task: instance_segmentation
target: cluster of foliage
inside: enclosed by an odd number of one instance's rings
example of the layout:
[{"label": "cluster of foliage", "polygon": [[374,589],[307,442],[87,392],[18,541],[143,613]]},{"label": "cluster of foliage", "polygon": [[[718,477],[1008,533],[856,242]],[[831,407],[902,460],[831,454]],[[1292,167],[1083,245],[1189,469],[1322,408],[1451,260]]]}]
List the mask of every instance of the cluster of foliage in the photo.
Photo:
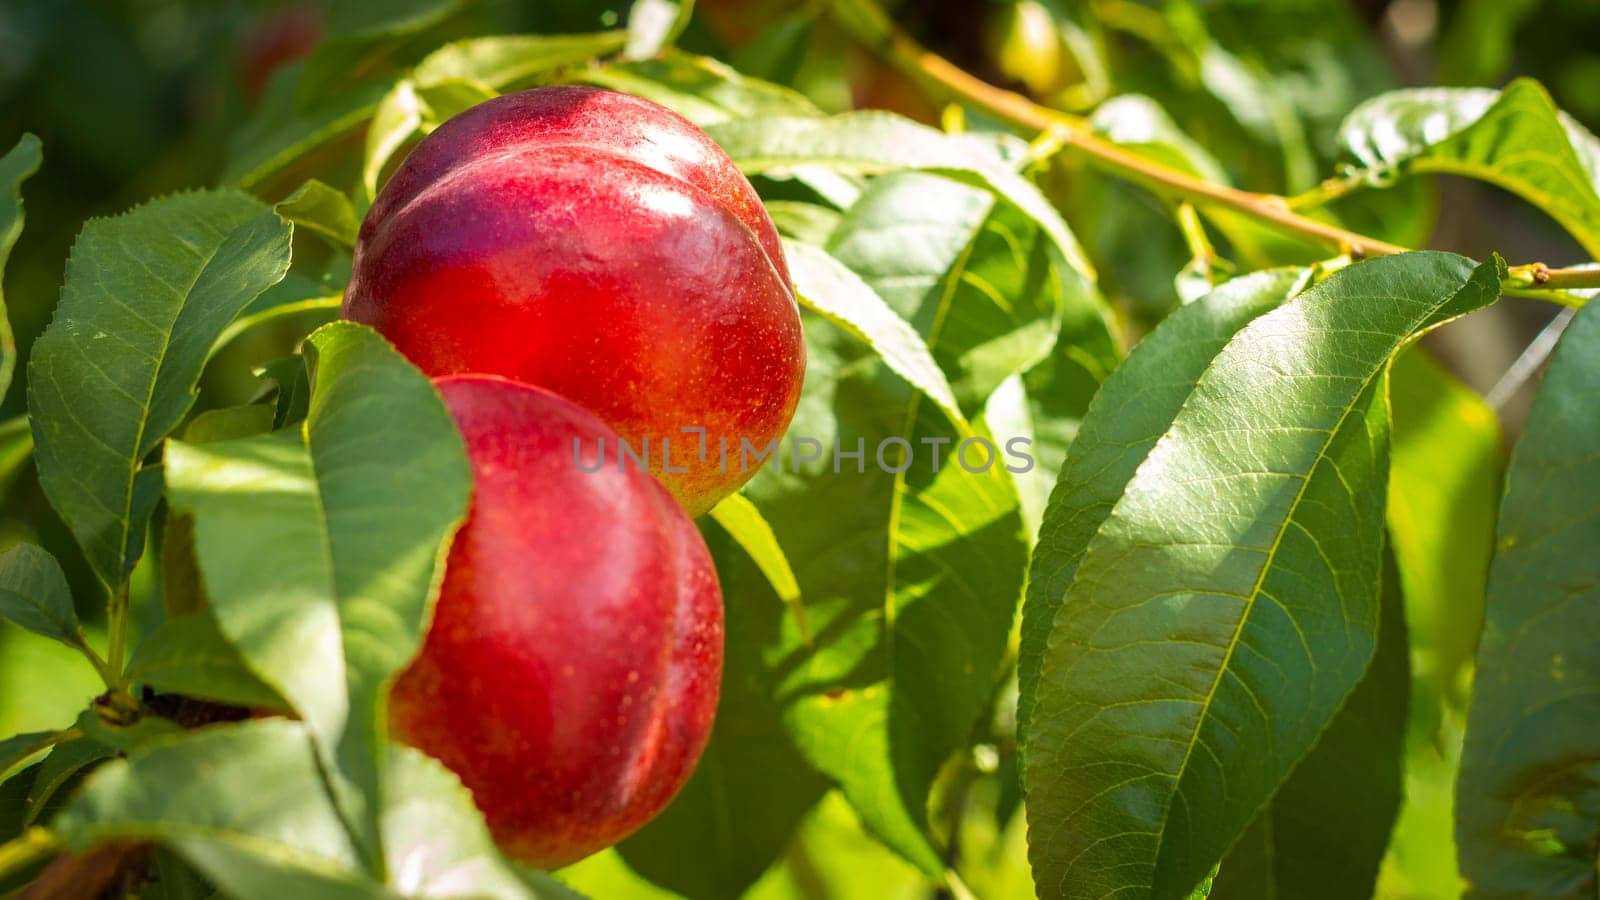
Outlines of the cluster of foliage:
[{"label": "cluster of foliage", "polygon": [[[725,3],[646,0],[601,24],[587,4],[552,4],[542,33],[492,34],[471,3],[339,4],[312,56],[279,71],[231,146],[222,187],[168,195],[82,227],[52,320],[26,365],[26,412],[0,425],[5,480],[28,470],[83,554],[85,578],[31,542],[0,554],[0,618],[68,649],[98,687],[38,683],[50,645],[7,643],[0,676],[50,698],[61,725],[0,740],[0,892],[58,879],[150,897],[887,897],[891,896],[1592,897],[1600,839],[1600,317],[1592,271],[1414,251],[1431,226],[1430,172],[1484,179],[1547,212],[1590,258],[1600,257],[1600,143],[1538,85],[1389,91],[1346,20],[1297,44],[1261,37],[1303,30],[1187,4],[1089,3],[1083,16],[1041,4],[1055,68],[1013,75],[1043,100],[1089,112],[1081,119],[985,86],[916,48],[869,0],[733,6],[770,17],[751,35]],[[593,84],[648,97],[701,125],[755,182],[781,232],[803,307],[810,367],[792,433],[849,449],[897,437],[918,450],[900,472],[860,471],[784,447],[777,465],[701,520],[727,600],[726,666],[716,729],[695,776],[663,815],[615,848],[552,876],[504,860],[458,781],[433,760],[385,741],[384,690],[419,647],[449,539],[472,487],[459,437],[430,382],[370,329],[334,319],[361,216],[405,149],[455,113],[503,92],[560,81]],[[1505,293],[1556,300],[1565,326],[1523,434],[1503,461],[1495,413],[1415,344],[1424,333],[1495,303]],[[908,70],[939,100],[937,127],[883,110],[844,111],[826,70],[856,57]],[[23,228],[22,186],[42,157],[31,136],[0,159],[0,265]],[[1033,469],[941,467],[924,447],[1029,437]],[[259,333],[292,334],[294,354],[251,358]],[[10,383],[17,353],[0,330],[0,389]],[[248,395],[230,402],[200,385],[244,380]],[[1316,180],[1326,146],[1343,162],[1336,178]],[[1266,178],[1288,201],[1236,190]],[[78,614],[105,599],[104,623]]]}]

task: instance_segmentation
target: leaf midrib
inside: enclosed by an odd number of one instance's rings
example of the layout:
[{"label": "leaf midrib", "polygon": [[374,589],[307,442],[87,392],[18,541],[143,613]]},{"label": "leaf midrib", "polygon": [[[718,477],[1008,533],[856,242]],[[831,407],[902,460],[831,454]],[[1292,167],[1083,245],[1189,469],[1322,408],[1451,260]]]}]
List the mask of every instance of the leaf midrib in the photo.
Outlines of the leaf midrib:
[{"label": "leaf midrib", "polygon": [[1275,561],[1276,556],[1301,504],[1318,468],[1328,457],[1329,448],[1386,364],[1416,329],[1452,298],[1456,296],[1470,284],[1470,279],[1428,305],[1425,315],[1417,317],[1404,333],[1394,340],[1380,362],[1362,379],[1351,403],[1343,409],[1308,467],[1292,501],[1278,526],[1271,546],[1268,551],[1231,636],[1223,659],[1202,703],[1193,729],[1185,745],[1185,755],[1173,774],[1173,787],[1164,813],[1153,866],[1158,866],[1167,840],[1172,802],[1178,794],[1201,731],[1205,727],[1223,677],[1227,673],[1243,632]]},{"label": "leaf midrib", "polygon": [[151,367],[149,380],[143,401],[139,406],[138,429],[127,466],[128,474],[123,491],[123,507],[118,521],[119,529],[116,551],[117,571],[116,577],[119,583],[125,576],[128,538],[131,530],[135,483],[142,468],[140,448],[144,446],[157,384],[165,367],[173,333],[199,281],[210,268],[222,248],[234,234],[247,225],[250,220],[229,229],[207,253],[182,292],[170,320],[162,330],[159,349],[154,356],[155,365]]}]

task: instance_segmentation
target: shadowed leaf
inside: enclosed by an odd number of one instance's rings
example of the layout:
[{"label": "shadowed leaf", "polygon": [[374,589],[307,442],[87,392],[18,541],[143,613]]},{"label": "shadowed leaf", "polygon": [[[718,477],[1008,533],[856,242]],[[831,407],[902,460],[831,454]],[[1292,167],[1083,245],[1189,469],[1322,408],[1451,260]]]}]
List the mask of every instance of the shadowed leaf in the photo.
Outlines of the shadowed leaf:
[{"label": "shadowed leaf", "polygon": [[1485,623],[1459,780],[1456,832],[1462,870],[1470,898],[1591,897],[1600,889],[1600,640],[1600,454],[1600,420],[1594,404],[1600,392],[1600,307],[1592,303],[1578,312],[1556,349],[1523,434],[1512,453],[1489,578]]}]

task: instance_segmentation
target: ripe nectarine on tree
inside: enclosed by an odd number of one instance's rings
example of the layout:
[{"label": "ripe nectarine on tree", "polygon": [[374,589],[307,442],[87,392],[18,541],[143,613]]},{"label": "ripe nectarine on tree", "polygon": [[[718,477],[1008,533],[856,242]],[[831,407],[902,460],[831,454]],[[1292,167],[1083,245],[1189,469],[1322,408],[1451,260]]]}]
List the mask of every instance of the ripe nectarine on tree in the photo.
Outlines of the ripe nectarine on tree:
[{"label": "ripe nectarine on tree", "polygon": [[[647,448],[649,467],[692,514],[703,512],[754,474],[736,464],[741,438],[759,447],[784,433],[798,400],[805,364],[802,330],[778,236],[755,191],[727,156],[698,128],[665,108],[628,94],[564,85],[530,90],[487,101],[444,123],[415,148],[379,193],[362,226],[343,315],[375,327],[429,375],[486,372],[551,389],[597,414],[637,450]],[[730,462],[723,464],[720,441],[728,441]]]},{"label": "ripe nectarine on tree", "polygon": [[[451,546],[436,611],[419,656],[397,679],[390,696],[390,727],[398,739],[439,759],[469,788],[503,851],[529,864],[552,869],[614,844],[664,808],[688,778],[710,733],[719,690],[723,623],[720,591],[706,545],[686,513],[647,472],[617,465],[615,433],[587,411],[548,391],[490,376],[455,376],[437,382],[463,436],[475,479],[470,513]],[[605,438],[605,465],[595,467],[599,439]]]}]

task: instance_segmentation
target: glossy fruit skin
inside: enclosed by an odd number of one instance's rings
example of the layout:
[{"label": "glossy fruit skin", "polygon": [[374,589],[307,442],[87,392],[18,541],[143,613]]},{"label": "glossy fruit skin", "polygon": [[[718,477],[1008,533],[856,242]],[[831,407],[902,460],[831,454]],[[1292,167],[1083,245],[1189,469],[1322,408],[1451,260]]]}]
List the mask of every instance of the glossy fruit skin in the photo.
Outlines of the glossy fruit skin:
[{"label": "glossy fruit skin", "polygon": [[[647,472],[617,466],[615,432],[575,404],[544,390],[488,376],[456,376],[436,381],[462,433],[474,474],[474,494],[468,518],[453,540],[434,617],[418,657],[397,679],[389,697],[390,728],[396,738],[435,757],[456,773],[473,794],[499,846],[515,859],[546,869],[562,866],[618,842],[664,808],[689,777],[708,738],[719,693],[724,615],[715,571],[704,542],[688,516]],[[599,439],[605,439],[606,467],[587,473],[574,464],[574,439],[586,467],[594,466]]]},{"label": "glossy fruit skin", "polygon": [[[417,146],[380,192],[363,224],[342,315],[375,327],[431,376],[479,371],[549,388],[591,410],[638,449],[648,443],[651,469],[693,515],[704,511],[756,473],[736,465],[741,438],[759,448],[784,433],[798,400],[805,364],[802,329],[777,233],[752,187],[704,132],[662,107],[626,94],[574,86],[535,89],[490,100],[448,121]],[[733,463],[721,465],[718,438],[727,438]],[[681,431],[688,426],[707,430],[704,461],[699,436]]]}]

